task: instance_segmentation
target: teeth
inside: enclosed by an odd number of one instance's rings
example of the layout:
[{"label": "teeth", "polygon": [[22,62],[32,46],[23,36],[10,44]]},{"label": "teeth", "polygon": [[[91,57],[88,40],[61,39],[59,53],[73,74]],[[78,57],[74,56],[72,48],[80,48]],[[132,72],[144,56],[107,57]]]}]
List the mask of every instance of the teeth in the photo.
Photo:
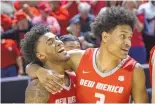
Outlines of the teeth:
[{"label": "teeth", "polygon": [[60,53],[64,51],[64,49],[59,49],[58,53]]}]

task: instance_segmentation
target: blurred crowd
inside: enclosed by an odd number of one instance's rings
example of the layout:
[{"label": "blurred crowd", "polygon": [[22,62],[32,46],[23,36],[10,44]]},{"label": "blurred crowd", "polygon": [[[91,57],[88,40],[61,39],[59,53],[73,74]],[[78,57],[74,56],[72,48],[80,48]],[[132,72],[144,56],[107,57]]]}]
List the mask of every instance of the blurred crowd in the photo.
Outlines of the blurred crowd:
[{"label": "blurred crowd", "polygon": [[137,16],[136,21],[135,27],[133,31],[132,44],[129,54],[132,57],[140,63],[143,64],[147,63],[149,60],[149,54],[150,50],[155,44],[155,1],[141,0],[135,1],[137,0],[125,1],[126,0],[120,1],[109,1],[101,0],[103,1],[95,0],[78,0],[72,1],[68,0],[54,1],[21,1],[13,0],[11,1],[1,1],[1,61],[1,77],[9,77],[13,76],[22,75],[25,73],[24,69],[27,64],[24,60],[20,51],[20,41],[24,38],[24,34],[30,30],[33,25],[41,24],[45,24],[50,28],[52,33],[56,34],[65,44],[66,50],[75,49],[80,49],[95,48],[100,45],[100,39],[96,38],[91,32],[91,23],[96,20],[96,16],[105,11],[107,7],[116,6],[123,6],[131,11]]}]

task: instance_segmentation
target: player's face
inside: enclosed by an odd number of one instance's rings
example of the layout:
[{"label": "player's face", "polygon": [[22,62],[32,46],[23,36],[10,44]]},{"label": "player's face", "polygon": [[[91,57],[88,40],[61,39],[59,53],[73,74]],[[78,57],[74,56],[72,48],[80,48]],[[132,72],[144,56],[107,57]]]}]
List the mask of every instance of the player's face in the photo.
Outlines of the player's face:
[{"label": "player's face", "polygon": [[65,48],[67,51],[76,49],[80,49],[80,43],[76,41],[68,41],[64,43],[65,47]]},{"label": "player's face", "polygon": [[[39,41],[38,39],[37,52],[39,53],[36,55],[44,61],[50,60],[53,61],[65,61],[69,59],[69,55],[65,49],[64,46],[63,42],[61,40],[60,41],[58,37],[50,32],[47,33],[40,37]],[[42,58],[40,57],[41,55],[42,57]]]},{"label": "player's face", "polygon": [[114,32],[109,33],[109,36],[107,40],[107,49],[111,54],[120,59],[122,59],[126,58],[126,57],[128,54],[129,50],[131,46],[131,42],[132,34],[133,34],[132,32],[132,28],[128,25],[119,25],[112,31]]}]

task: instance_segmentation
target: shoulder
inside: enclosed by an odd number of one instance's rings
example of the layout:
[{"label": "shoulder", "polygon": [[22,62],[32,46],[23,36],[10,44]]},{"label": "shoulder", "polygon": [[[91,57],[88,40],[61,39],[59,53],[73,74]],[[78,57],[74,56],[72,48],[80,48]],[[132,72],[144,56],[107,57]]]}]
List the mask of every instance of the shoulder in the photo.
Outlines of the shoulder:
[{"label": "shoulder", "polygon": [[138,79],[143,80],[143,78],[145,78],[144,70],[141,65],[142,64],[137,63],[136,64],[133,71],[133,79]]},{"label": "shoulder", "polygon": [[84,54],[85,50],[80,50],[74,49],[76,50],[71,50],[67,52],[69,53],[71,57],[80,56],[82,56]]}]

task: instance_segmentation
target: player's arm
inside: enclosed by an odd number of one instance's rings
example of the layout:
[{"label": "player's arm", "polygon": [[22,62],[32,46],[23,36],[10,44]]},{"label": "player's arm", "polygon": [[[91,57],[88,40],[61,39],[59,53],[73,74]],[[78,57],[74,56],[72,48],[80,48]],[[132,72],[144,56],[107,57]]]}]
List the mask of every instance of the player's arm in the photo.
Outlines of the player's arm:
[{"label": "player's arm", "polygon": [[[26,68],[26,73],[33,78],[36,78],[37,77],[42,84],[49,92],[54,93],[56,93],[52,91],[55,90],[56,92],[61,91],[59,90],[63,88],[56,83],[54,82],[57,82],[61,84],[64,82],[61,82],[61,75],[56,74],[52,74],[54,73],[50,70],[44,68],[36,64],[31,64],[33,63],[29,64],[28,64]],[[79,50],[74,50],[69,52],[70,56],[70,58],[66,63],[64,67],[66,68],[64,69],[73,69],[75,72],[79,64],[81,59],[84,52],[85,51]],[[52,89],[54,90],[51,90]]]},{"label": "player's arm", "polygon": [[77,69],[79,65],[83,55],[85,51],[86,50],[72,50],[67,52],[70,54],[70,59],[67,63],[66,65],[67,65],[71,66],[72,70],[76,73]]},{"label": "player's arm", "polygon": [[[84,54],[84,51],[82,50],[72,50],[67,52],[70,54],[70,58],[67,62],[66,60],[66,64],[64,68],[73,69],[76,73],[76,70],[79,64],[83,54]],[[26,68],[26,72],[30,77],[35,78],[39,77],[39,75],[48,75],[49,70],[46,69],[37,64],[35,64],[31,63],[27,65]]]},{"label": "player's arm", "polygon": [[143,70],[140,64],[138,62],[135,66],[133,74],[132,83],[132,96],[135,104],[136,103],[147,103],[148,101],[148,95],[146,90],[145,81],[145,75]]},{"label": "player's arm", "polygon": [[[67,62],[66,60],[66,64],[64,68],[73,69],[76,73],[76,70],[78,67],[80,63],[80,61],[84,53],[84,51],[82,50],[71,50],[73,51],[68,51],[70,55],[70,58]],[[49,73],[49,70],[46,69],[42,67],[37,64],[36,64],[31,63],[27,65],[26,68],[26,72],[30,77],[35,78],[36,78],[43,75],[47,75],[48,77]]]},{"label": "player's arm", "polygon": [[154,51],[151,62],[152,66],[152,103],[155,103],[155,98],[154,100],[155,96],[155,51]]},{"label": "player's arm", "polygon": [[42,86],[38,79],[34,79],[36,80],[31,81],[28,86],[25,93],[25,103],[47,103],[49,98],[49,94],[47,90]]}]

